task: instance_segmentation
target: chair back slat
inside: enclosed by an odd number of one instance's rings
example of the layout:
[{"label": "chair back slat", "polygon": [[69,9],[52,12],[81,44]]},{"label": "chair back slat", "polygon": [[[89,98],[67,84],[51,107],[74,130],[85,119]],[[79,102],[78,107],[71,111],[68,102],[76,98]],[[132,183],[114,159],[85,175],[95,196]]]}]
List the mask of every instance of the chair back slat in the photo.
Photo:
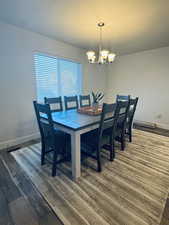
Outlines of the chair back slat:
[{"label": "chair back slat", "polygon": [[133,120],[136,109],[138,101],[138,97],[134,98],[136,99],[130,99],[130,102],[128,116],[128,122],[131,123],[133,122]]},{"label": "chair back slat", "polygon": [[122,128],[125,129],[127,121],[128,113],[129,112],[130,100],[128,101],[118,101],[117,104],[119,104],[120,108],[119,116],[118,119],[118,123],[122,125],[120,126],[124,127]]},{"label": "chair back slat", "polygon": [[117,95],[116,98],[116,102],[119,101],[129,101],[130,99],[130,95],[124,96],[126,95]]},{"label": "chair back slat", "polygon": [[114,118],[106,120],[105,120],[102,126],[102,129],[103,131],[107,129],[112,127],[114,123]]},{"label": "chair back slat", "polygon": [[76,109],[78,108],[78,97],[76,96],[64,96],[65,110]]},{"label": "chair back slat", "polygon": [[63,107],[61,95],[60,97],[50,98],[45,97],[44,100],[45,104],[49,104],[50,106],[51,113],[52,112],[56,112],[63,111]]},{"label": "chair back slat", "polygon": [[80,107],[82,107],[91,106],[91,102],[90,95],[80,95],[79,97],[80,103]]}]

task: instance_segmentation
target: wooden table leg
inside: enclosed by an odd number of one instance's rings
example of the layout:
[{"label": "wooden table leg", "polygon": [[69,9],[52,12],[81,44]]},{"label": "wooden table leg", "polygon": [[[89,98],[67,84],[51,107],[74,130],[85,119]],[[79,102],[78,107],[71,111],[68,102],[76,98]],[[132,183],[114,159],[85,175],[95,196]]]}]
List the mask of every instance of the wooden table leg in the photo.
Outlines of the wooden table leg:
[{"label": "wooden table leg", "polygon": [[80,133],[77,131],[73,132],[72,131],[71,138],[71,148],[72,164],[72,174],[73,180],[75,180],[76,181],[81,174],[81,161],[80,157],[81,153],[80,146],[81,148],[80,143]]}]

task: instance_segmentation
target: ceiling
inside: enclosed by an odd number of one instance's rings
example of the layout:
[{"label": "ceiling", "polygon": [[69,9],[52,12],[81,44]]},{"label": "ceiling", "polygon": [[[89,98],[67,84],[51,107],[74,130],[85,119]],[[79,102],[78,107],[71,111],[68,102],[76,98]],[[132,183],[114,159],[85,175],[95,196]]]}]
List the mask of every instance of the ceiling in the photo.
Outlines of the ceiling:
[{"label": "ceiling", "polygon": [[59,40],[87,49],[94,49],[97,47],[99,34],[97,24],[100,20],[105,22],[105,27],[103,30],[103,42],[105,47],[108,47],[119,55],[122,54],[128,54],[139,51],[161,47],[165,46],[169,46],[169,0],[11,0],[0,0],[0,19],[6,22],[53,38]]}]

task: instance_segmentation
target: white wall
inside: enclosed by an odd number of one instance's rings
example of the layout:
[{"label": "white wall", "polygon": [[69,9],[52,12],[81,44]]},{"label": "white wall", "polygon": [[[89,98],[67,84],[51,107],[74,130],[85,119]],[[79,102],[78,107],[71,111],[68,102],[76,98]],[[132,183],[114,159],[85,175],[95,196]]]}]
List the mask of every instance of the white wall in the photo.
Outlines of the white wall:
[{"label": "white wall", "polygon": [[136,115],[136,119],[138,120],[156,123],[165,128],[169,128],[169,70],[169,47],[118,57],[112,65],[108,66],[91,65],[87,62],[84,50],[46,37],[39,34],[28,31],[0,22],[0,148],[16,144],[32,138],[37,134],[37,128],[36,121],[32,104],[32,100],[36,98],[36,91],[33,66],[34,66],[33,57],[33,52],[38,51],[79,61],[83,64],[83,92],[87,93],[98,90],[105,92],[107,98],[110,102],[114,101],[117,93],[122,94],[130,94],[133,96],[139,96],[139,103]]},{"label": "white wall", "polygon": [[115,98],[116,94],[128,94],[139,97],[139,102],[136,114],[136,120],[144,121],[154,123],[161,127],[169,129],[169,47],[166,47],[153,50],[141,52],[135,54],[122,56],[116,59],[114,63],[109,66],[108,77],[108,88],[107,95],[108,101],[112,101]]},{"label": "white wall", "polygon": [[36,94],[33,64],[33,55],[34,51],[38,51],[79,61],[83,64],[83,92],[86,93],[91,92],[91,90],[100,90],[104,92],[106,87],[106,80],[105,67],[90,65],[87,62],[84,50],[72,46],[46,37],[39,34],[28,31],[0,22],[0,148],[19,143],[26,140],[33,138],[37,132],[37,127],[32,102],[36,98]]}]

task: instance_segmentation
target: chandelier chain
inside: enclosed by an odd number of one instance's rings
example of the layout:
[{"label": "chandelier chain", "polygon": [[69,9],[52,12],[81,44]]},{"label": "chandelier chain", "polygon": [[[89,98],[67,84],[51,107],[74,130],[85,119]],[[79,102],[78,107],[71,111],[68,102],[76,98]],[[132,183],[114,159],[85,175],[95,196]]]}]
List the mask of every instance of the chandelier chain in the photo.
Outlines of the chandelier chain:
[{"label": "chandelier chain", "polygon": [[99,52],[101,52],[102,48],[102,26],[100,26],[100,41],[99,48]]}]

